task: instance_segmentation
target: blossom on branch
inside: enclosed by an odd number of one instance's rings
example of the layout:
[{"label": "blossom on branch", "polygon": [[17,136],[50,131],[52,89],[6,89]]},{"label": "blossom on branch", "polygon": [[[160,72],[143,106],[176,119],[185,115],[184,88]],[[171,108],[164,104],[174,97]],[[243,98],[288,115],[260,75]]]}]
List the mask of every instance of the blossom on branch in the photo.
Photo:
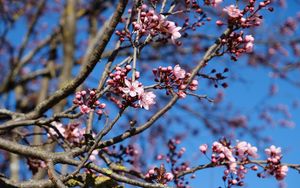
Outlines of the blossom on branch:
[{"label": "blossom on branch", "polygon": [[231,5],[226,7],[222,10],[227,13],[229,17],[233,18],[237,18],[243,16],[241,12],[241,10],[239,10],[235,5]]},{"label": "blossom on branch", "polygon": [[139,96],[141,95],[144,90],[142,86],[138,81],[134,81],[130,82],[129,80],[125,79],[125,84],[127,87],[122,88],[122,91],[126,94],[127,94],[132,97],[134,97],[138,95]]},{"label": "blossom on branch", "polygon": [[51,122],[53,123],[49,123],[57,129],[57,132],[54,128],[50,128],[49,131],[50,132],[46,135],[49,137],[54,136],[59,137],[58,131],[60,134],[60,135],[64,135],[65,133],[65,128],[64,128],[62,123],[55,121]]},{"label": "blossom on branch", "polygon": [[238,155],[241,159],[245,159],[243,158],[248,157],[248,155],[254,158],[257,158],[258,156],[257,152],[257,148],[252,146],[251,144],[244,141],[240,141],[242,142],[238,142],[236,146],[236,151]]},{"label": "blossom on branch", "polygon": [[185,77],[186,71],[183,69],[178,65],[176,65],[173,69],[173,73],[177,79],[183,79]]},{"label": "blossom on branch", "polygon": [[175,23],[176,22],[165,20],[165,17],[162,15],[160,15],[161,20],[160,21],[161,23],[159,25],[159,29],[162,31],[167,33],[171,35],[171,39],[174,44],[175,42],[175,40],[181,37],[181,35],[179,31],[180,29],[181,31],[181,27],[177,27]]},{"label": "blossom on branch", "polygon": [[152,38],[156,36],[161,36],[170,37],[172,42],[175,44],[177,39],[181,38],[181,34],[179,31],[183,28],[178,26],[177,26],[175,22],[167,20],[167,19],[168,18],[161,14],[157,13],[152,9],[148,9],[147,5],[143,4],[139,9],[141,10],[139,15],[137,15],[137,16],[132,23],[133,27],[133,32],[129,34],[129,31],[124,30],[120,31],[116,31],[116,34],[120,37],[120,41],[124,41],[127,37],[130,41],[133,37],[132,34],[136,34],[136,37],[141,38],[144,36],[151,36]]},{"label": "blossom on branch", "polygon": [[155,97],[156,99],[156,95],[152,92],[143,92],[140,97],[139,103],[140,107],[142,107],[146,109],[147,110],[149,110],[149,107],[154,104],[156,103],[154,99]]}]

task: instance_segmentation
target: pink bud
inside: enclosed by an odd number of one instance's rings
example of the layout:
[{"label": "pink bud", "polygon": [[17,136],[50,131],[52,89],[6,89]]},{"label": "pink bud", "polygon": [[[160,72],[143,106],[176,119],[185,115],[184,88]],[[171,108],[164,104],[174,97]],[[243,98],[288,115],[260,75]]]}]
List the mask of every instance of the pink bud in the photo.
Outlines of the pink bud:
[{"label": "pink bud", "polygon": [[96,94],[95,91],[91,90],[93,91],[90,91],[90,95],[93,96]]},{"label": "pink bud", "polygon": [[221,20],[217,20],[216,23],[217,26],[222,26],[224,24]]},{"label": "pink bud", "polygon": [[140,72],[136,71],[135,73],[135,77],[138,78],[140,77]]},{"label": "pink bud", "polygon": [[102,103],[98,106],[103,109],[104,108],[106,107],[106,104],[104,103]]},{"label": "pink bud", "polygon": [[76,94],[75,98],[79,100],[80,98],[81,100],[81,95],[80,94]]},{"label": "pink bud", "polygon": [[164,156],[160,154],[157,156],[157,160],[161,160],[165,157]]},{"label": "pink bud", "polygon": [[233,179],[232,182],[233,185],[236,185],[237,184],[237,180],[235,179]]},{"label": "pink bud", "polygon": [[126,67],[124,67],[128,70],[131,70],[132,69],[131,65],[126,65]]},{"label": "pink bud", "polygon": [[155,173],[154,169],[151,169],[148,171],[149,175],[154,175]]},{"label": "pink bud", "polygon": [[257,171],[258,169],[259,168],[255,165],[254,164],[251,168],[252,170]]},{"label": "pink bud", "polygon": [[208,145],[206,144],[202,144],[199,148],[199,149],[202,153],[206,153],[207,149],[208,149]]}]

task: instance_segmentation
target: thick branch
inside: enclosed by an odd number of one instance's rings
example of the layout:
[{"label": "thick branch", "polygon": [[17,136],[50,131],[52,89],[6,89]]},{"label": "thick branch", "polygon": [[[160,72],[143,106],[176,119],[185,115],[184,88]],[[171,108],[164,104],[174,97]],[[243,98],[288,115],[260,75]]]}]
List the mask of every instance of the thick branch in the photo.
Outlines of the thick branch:
[{"label": "thick branch", "polygon": [[69,95],[81,84],[83,83],[83,82],[92,71],[96,65],[100,58],[113,33],[116,27],[119,22],[124,11],[127,3],[127,0],[120,0],[116,10],[114,14],[110,20],[109,24],[105,26],[103,34],[98,45],[91,55],[89,59],[87,64],[84,65],[77,77],[76,77],[72,80],[66,85],[62,88],[57,91],[51,96],[50,96],[48,100],[46,100],[38,105],[33,112],[32,111],[28,117],[29,118],[36,118],[40,116],[50,108]]}]

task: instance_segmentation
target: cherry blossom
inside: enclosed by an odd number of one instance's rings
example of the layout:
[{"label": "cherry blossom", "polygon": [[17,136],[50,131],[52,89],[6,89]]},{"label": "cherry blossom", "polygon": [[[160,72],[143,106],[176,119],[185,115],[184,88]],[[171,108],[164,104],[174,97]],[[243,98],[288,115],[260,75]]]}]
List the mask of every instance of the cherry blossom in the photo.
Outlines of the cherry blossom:
[{"label": "cherry blossom", "polygon": [[[163,15],[156,12],[152,9],[148,9],[147,5],[143,4],[140,8],[141,9],[139,22],[136,17],[135,19],[132,23],[133,27],[133,33],[139,38],[146,35],[150,35],[153,37],[158,36],[162,36],[171,37],[171,41],[175,44],[177,39],[181,38],[181,34],[179,31],[183,28],[178,26],[177,26],[175,22],[171,21],[166,19],[168,18]],[[116,34],[120,37],[120,41],[122,41],[122,42],[127,38],[132,39],[130,38],[134,37],[125,30],[121,31],[116,31]]]},{"label": "cherry blossom", "polygon": [[129,80],[125,79],[125,84],[127,87],[122,88],[122,90],[124,93],[130,95],[128,96],[134,97],[138,95],[139,97],[143,92],[144,90],[140,83],[137,81],[130,82]]},{"label": "cherry blossom", "polygon": [[268,161],[272,161],[274,163],[278,163],[282,156],[281,153],[281,149],[280,147],[276,148],[277,147],[273,145],[272,144],[269,148],[265,149],[265,152],[268,156]]},{"label": "cherry blossom", "polygon": [[185,98],[187,95],[186,91],[187,89],[191,91],[196,91],[198,87],[198,82],[195,78],[189,85],[188,82],[189,77],[190,79],[191,73],[188,73],[177,64],[173,69],[171,66],[165,67],[161,67],[161,66],[157,69],[153,69],[153,73],[156,77],[155,81],[160,82],[160,86],[157,87],[160,89],[167,89],[167,93],[170,91],[168,91],[171,87],[174,89],[178,89],[177,94],[180,98]]},{"label": "cherry blossom", "polygon": [[156,95],[152,92],[142,92],[141,96],[140,97],[139,104],[142,109],[142,107],[145,108],[147,110],[149,110],[149,107],[154,104],[156,103],[154,99],[155,97],[156,99]]},{"label": "cherry blossom", "polygon": [[90,154],[89,160],[94,161],[96,160],[96,156],[98,155],[99,151],[98,150],[94,150],[91,155]]},{"label": "cherry blossom", "polygon": [[165,177],[167,181],[172,181],[174,177],[175,176],[171,173],[169,172],[165,174]]},{"label": "cherry blossom", "polygon": [[254,158],[257,158],[258,156],[257,152],[257,148],[252,146],[251,144],[244,141],[240,141],[242,142],[238,142],[236,146],[237,152],[239,157],[242,158],[243,158],[248,155]]},{"label": "cherry blossom", "polygon": [[92,110],[86,105],[81,105],[80,108],[80,112],[84,114],[86,114],[90,112]]},{"label": "cherry blossom", "polygon": [[181,35],[179,31],[179,30],[183,29],[181,27],[177,27],[175,23],[175,22],[165,20],[165,17],[162,15],[160,15],[161,19],[161,23],[159,27],[161,30],[166,32],[170,34],[171,35],[171,39],[174,44],[175,42],[175,40],[181,37]]},{"label": "cherry blossom", "polygon": [[173,70],[175,70],[173,72],[175,76],[177,79],[181,79],[185,77],[186,71],[183,69],[178,65],[176,65]]},{"label": "cherry blossom", "polygon": [[288,171],[288,167],[285,165],[281,166],[276,170],[276,175],[275,176],[277,180],[283,180],[286,176]]},{"label": "cherry blossom", "polygon": [[84,90],[76,92],[75,97],[75,99],[73,99],[73,104],[74,104],[80,107],[80,111],[82,114],[86,114],[91,112],[97,109],[96,112],[99,116],[100,115],[103,113],[103,109],[107,106],[106,105],[105,103],[101,103],[97,100],[96,91],[93,89],[92,89],[88,91],[88,92]]},{"label": "cherry blossom", "polygon": [[254,37],[251,36],[253,35],[246,35],[245,38],[245,42],[247,42],[245,46],[246,52],[249,53],[253,51],[253,45],[254,47],[253,41],[254,43]]},{"label": "cherry blossom", "polygon": [[[64,128],[62,123],[55,121],[54,121],[50,123],[52,126],[56,127],[57,130],[58,130],[61,135],[64,135],[65,133],[65,128]],[[59,137],[59,136],[58,132],[52,128],[49,129],[48,137],[54,136]]]},{"label": "cherry blossom", "polygon": [[242,10],[239,10],[235,5],[231,5],[226,7],[222,10],[225,12],[229,15],[229,17],[233,18],[237,18],[242,16],[241,11]]},{"label": "cherry blossom", "polygon": [[251,35],[246,35],[245,37],[245,41],[248,42],[254,42],[254,37]]}]

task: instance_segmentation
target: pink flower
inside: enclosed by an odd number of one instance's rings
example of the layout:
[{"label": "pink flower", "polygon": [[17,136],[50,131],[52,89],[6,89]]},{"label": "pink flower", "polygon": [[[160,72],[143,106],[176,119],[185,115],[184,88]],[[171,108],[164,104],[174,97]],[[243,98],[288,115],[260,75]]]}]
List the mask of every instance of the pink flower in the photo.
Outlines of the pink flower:
[{"label": "pink flower", "polygon": [[162,15],[160,15],[160,22],[159,29],[163,32],[165,32],[171,35],[171,39],[174,44],[175,42],[175,40],[181,37],[181,35],[179,31],[180,29],[181,31],[181,27],[177,27],[175,23],[175,22],[165,20],[165,17]]},{"label": "pink flower", "polygon": [[250,157],[257,158],[258,157],[257,152],[257,148],[252,146],[248,143],[244,141],[240,142],[239,142],[236,147],[238,155],[240,158],[244,158],[247,153]]},{"label": "pink flower", "polygon": [[142,86],[139,85],[141,84],[137,81],[135,81],[131,82],[126,79],[125,80],[125,85],[128,86],[122,89],[122,90],[125,94],[129,94],[129,96],[134,97],[138,95],[139,97],[143,92],[144,90]]},{"label": "pink flower", "polygon": [[232,5],[226,7],[222,10],[225,12],[229,15],[229,17],[233,18],[237,18],[241,16],[242,16],[241,12],[236,6]]},{"label": "pink flower", "polygon": [[163,160],[164,159],[164,155],[159,154],[157,157],[157,160]]},{"label": "pink flower", "polygon": [[270,145],[270,148],[265,149],[265,152],[268,156],[268,161],[276,164],[276,163],[280,162],[280,160],[282,156],[281,152],[281,148],[280,147],[276,148],[273,144],[271,147]]},{"label": "pink flower", "polygon": [[288,167],[285,165],[281,166],[279,166],[281,167],[277,169],[276,174],[275,176],[277,180],[283,180],[286,176],[288,171]]},{"label": "pink flower", "polygon": [[245,47],[247,53],[249,53],[253,51],[253,45],[254,47],[253,43],[249,42],[248,42]]},{"label": "pink flower", "polygon": [[183,79],[185,77],[186,71],[184,69],[180,69],[182,68],[178,65],[176,65],[173,70],[173,73],[177,79]]},{"label": "pink flower", "polygon": [[265,149],[265,153],[269,156],[271,156],[275,155],[276,156],[281,155],[281,148],[280,147],[276,148],[277,147],[273,145],[272,144],[269,148]]},{"label": "pink flower", "polygon": [[227,159],[231,162],[236,162],[236,159],[234,158],[231,150],[225,146],[224,147],[221,143],[217,142],[214,142],[213,145],[213,151],[221,154],[224,154]]},{"label": "pink flower", "polygon": [[154,169],[150,169],[148,173],[151,175],[154,175],[155,173]]},{"label": "pink flower", "polygon": [[[55,127],[56,127],[59,132],[63,137],[65,133],[65,128],[64,128],[62,123],[55,121],[54,121],[50,124]],[[55,131],[52,127],[51,129],[50,127],[49,132],[47,135],[49,137],[51,137],[52,134],[52,136],[56,136],[58,137],[59,135],[56,130]]]},{"label": "pink flower", "polygon": [[190,83],[189,89],[192,91],[196,91],[198,87],[198,81],[196,80],[192,80],[191,85]]},{"label": "pink flower", "polygon": [[167,27],[168,31],[171,35],[171,39],[174,44],[175,42],[175,40],[181,37],[181,35],[179,31],[180,29],[181,31],[181,27],[177,27],[175,24],[175,22],[169,21],[167,21]]},{"label": "pink flower", "polygon": [[224,147],[224,151],[223,152],[228,160],[233,163],[237,162],[236,161],[236,160],[233,155],[231,150],[226,147]]},{"label": "pink flower", "polygon": [[174,177],[174,175],[172,173],[168,172],[169,173],[165,173],[165,179],[168,181],[172,181]]},{"label": "pink flower", "polygon": [[230,161],[229,166],[229,171],[236,174],[237,172],[237,163],[234,161]]},{"label": "pink flower", "polygon": [[245,41],[248,42],[252,42],[253,43],[254,41],[254,37],[251,35],[246,35],[245,37]]},{"label": "pink flower", "polygon": [[147,110],[149,110],[149,106],[150,106],[156,103],[154,100],[155,97],[156,99],[156,95],[152,92],[143,92],[140,97],[139,103],[140,107],[144,107]]},{"label": "pink flower", "polygon": [[80,143],[80,142],[84,137],[85,129],[83,128],[76,127],[68,133],[67,138],[70,142],[75,143]]},{"label": "pink flower", "polygon": [[85,105],[81,105],[80,108],[81,113],[86,114],[90,112],[91,111],[91,107],[90,109],[89,107]]},{"label": "pink flower", "polygon": [[96,150],[94,150],[90,156],[89,158],[91,161],[95,161],[96,160],[96,156],[97,156],[99,152]]},{"label": "pink flower", "polygon": [[206,153],[207,149],[208,149],[208,145],[206,144],[202,144],[199,148],[199,149],[202,153]]},{"label": "pink flower", "polygon": [[177,94],[179,97],[180,98],[185,98],[186,97],[186,93],[185,92],[180,90],[180,91],[177,92]]}]

